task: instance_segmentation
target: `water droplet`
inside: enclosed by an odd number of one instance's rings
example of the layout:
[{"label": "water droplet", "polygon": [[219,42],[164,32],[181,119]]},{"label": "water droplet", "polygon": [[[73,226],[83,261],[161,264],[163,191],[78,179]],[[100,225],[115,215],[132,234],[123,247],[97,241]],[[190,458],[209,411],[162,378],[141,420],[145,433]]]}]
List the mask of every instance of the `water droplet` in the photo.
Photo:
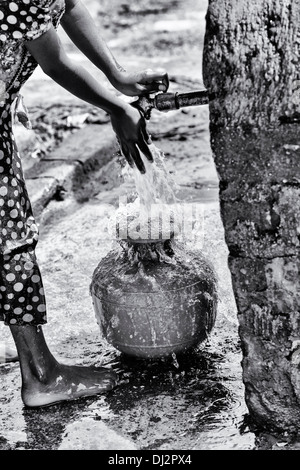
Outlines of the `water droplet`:
[{"label": "water droplet", "polygon": [[174,351],[172,354],[172,356],[173,364],[175,368],[179,369],[180,366],[179,365],[176,354],[175,353]]}]

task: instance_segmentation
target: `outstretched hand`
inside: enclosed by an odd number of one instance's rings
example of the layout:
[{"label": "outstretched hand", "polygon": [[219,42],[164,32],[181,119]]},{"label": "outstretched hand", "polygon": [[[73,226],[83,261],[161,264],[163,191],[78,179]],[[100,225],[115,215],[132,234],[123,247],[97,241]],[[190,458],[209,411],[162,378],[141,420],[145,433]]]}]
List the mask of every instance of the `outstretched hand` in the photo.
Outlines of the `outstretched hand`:
[{"label": "outstretched hand", "polygon": [[[142,154],[151,162],[153,162],[153,156],[149,147],[151,140],[146,128],[145,116],[133,105],[128,104],[121,113],[111,114],[111,120],[112,126],[117,136],[121,151],[130,166],[134,168],[136,166],[142,174],[146,171],[141,155]],[[133,72],[119,71],[118,75],[114,77],[114,87],[127,96],[139,96],[147,94],[156,93],[160,91],[167,92],[169,85],[169,80],[167,72],[159,72],[149,69],[139,72]]]},{"label": "outstretched hand", "polygon": [[112,126],[116,134],[122,152],[128,163],[132,168],[137,167],[141,173],[145,173],[146,171],[140,152],[151,162],[153,162],[153,156],[149,147],[151,140],[146,128],[146,121],[142,114],[136,109],[130,105],[127,105],[123,112],[116,115],[112,114],[111,119]]},{"label": "outstretched hand", "polygon": [[150,69],[138,72],[134,72],[120,71],[114,79],[114,85],[117,90],[124,94],[128,96],[138,96],[146,94],[155,93],[159,91],[165,92],[168,90],[169,84],[168,74],[165,72],[154,71]]}]

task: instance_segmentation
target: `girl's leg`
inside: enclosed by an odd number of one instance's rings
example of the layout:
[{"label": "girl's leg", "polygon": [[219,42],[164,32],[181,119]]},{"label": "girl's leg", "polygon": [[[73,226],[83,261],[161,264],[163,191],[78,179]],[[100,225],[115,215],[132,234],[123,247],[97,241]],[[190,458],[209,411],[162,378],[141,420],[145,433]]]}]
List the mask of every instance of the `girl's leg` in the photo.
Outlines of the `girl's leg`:
[{"label": "girl's leg", "polygon": [[78,398],[96,395],[110,390],[116,385],[117,377],[116,373],[110,369],[78,366],[69,366],[61,364],[54,358],[47,345],[43,334],[42,327],[29,326],[10,326],[11,331],[16,345],[19,357],[22,380],[22,399],[25,405],[29,407],[35,407],[48,405],[63,401],[70,401]]},{"label": "girl's leg", "polygon": [[116,383],[116,375],[113,371],[104,368],[72,367],[58,363],[49,350],[41,328],[36,326],[46,323],[46,306],[41,277],[35,255],[35,249],[38,239],[38,228],[33,215],[23,175],[21,162],[12,133],[12,125],[7,107],[0,116],[0,122],[5,128],[6,141],[0,140],[1,179],[0,186],[0,220],[1,226],[0,249],[0,320],[4,320],[11,330],[17,348],[22,378],[22,398],[25,405],[32,407],[46,405],[59,401],[72,400],[80,397],[94,395],[110,390]]}]

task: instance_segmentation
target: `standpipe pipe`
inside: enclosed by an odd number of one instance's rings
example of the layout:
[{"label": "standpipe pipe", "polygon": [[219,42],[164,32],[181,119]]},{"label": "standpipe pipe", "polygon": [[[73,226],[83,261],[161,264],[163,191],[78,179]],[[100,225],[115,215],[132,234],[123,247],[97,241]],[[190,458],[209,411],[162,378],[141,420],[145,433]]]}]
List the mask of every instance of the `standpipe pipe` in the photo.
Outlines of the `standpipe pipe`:
[{"label": "standpipe pipe", "polygon": [[152,97],[148,95],[141,96],[138,100],[130,104],[139,109],[143,114],[145,118],[149,120],[151,116],[152,109],[157,109],[158,111],[165,112],[178,109],[185,107],[203,105],[207,104],[214,99],[214,95],[206,90],[199,90],[183,93],[173,93],[167,92],[163,93],[159,93]]},{"label": "standpipe pipe", "polygon": [[209,100],[208,94],[206,90],[202,90],[200,91],[195,91],[184,93],[165,93],[157,94],[154,98],[154,106],[157,110],[162,111],[166,111],[178,109],[185,107],[201,105],[208,104]]}]

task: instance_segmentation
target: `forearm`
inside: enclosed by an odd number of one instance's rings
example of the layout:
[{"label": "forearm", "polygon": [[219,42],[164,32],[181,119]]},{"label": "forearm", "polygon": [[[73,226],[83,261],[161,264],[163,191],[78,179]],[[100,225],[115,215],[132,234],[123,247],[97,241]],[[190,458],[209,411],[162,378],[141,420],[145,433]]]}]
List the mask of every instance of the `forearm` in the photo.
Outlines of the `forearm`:
[{"label": "forearm", "polygon": [[154,93],[158,91],[166,91],[169,85],[167,74],[163,71],[153,71],[148,69],[137,72],[126,71],[118,64],[106,43],[102,38],[96,25],[93,19],[81,0],[66,0],[66,10],[61,23],[67,33],[72,41],[84,54],[93,64],[103,72],[114,87],[123,94],[130,96],[138,96],[142,94]]},{"label": "forearm", "polygon": [[117,62],[114,57],[103,38],[102,38],[96,25],[88,10],[80,0],[70,0],[66,2],[66,10],[61,23],[64,29],[72,41],[96,67],[100,69],[107,77],[112,83],[115,78],[123,69]]},{"label": "forearm", "polygon": [[60,65],[60,69],[54,68],[43,71],[56,82],[68,91],[77,97],[99,108],[101,108],[110,114],[119,112],[126,107],[126,103],[124,102],[114,94],[104,87],[81,66],[73,64],[71,61],[67,61]]},{"label": "forearm", "polygon": [[48,32],[36,41],[28,42],[26,45],[29,51],[37,61],[45,73],[65,89],[77,97],[97,107],[101,108],[110,114],[120,112],[129,105],[119,98],[113,93],[103,86],[83,67],[71,61],[61,45],[60,39],[52,27]]}]

